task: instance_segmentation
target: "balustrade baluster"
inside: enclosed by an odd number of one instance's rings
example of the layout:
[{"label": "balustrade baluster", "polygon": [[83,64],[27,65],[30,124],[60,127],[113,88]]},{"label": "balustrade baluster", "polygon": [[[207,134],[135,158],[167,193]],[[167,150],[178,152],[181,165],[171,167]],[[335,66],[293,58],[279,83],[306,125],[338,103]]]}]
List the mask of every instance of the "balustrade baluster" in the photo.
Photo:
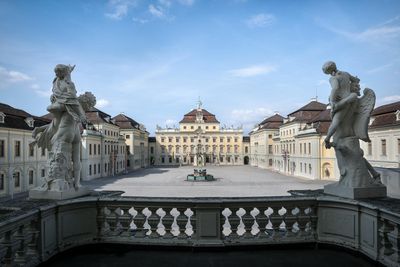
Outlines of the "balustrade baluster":
[{"label": "balustrade baluster", "polygon": [[177,224],[179,228],[179,233],[177,237],[179,238],[177,239],[183,239],[187,238],[186,229],[186,225],[188,221],[188,219],[186,215],[183,213],[185,212],[187,208],[177,208],[179,214],[176,220]]},{"label": "balustrade baluster", "polygon": [[287,205],[286,207],[285,205],[286,210],[287,210],[285,215],[284,220],[286,227],[286,236],[287,238],[291,238],[295,236],[296,235],[293,231],[293,226],[296,222],[297,221],[297,217],[294,213],[294,211],[295,207],[291,205]]},{"label": "balustrade baluster", "polygon": [[195,237],[196,231],[195,232],[196,226],[196,219],[194,211],[191,209],[187,209],[185,212],[185,214],[188,218],[187,225],[186,223],[186,228],[185,232],[188,237],[193,238]]},{"label": "balustrade baluster", "polygon": [[38,255],[38,250],[39,230],[38,221],[34,220],[33,219],[30,223],[29,227],[27,230],[27,231],[29,238],[27,246],[27,252],[26,252],[31,258],[35,258],[37,261]]},{"label": "balustrade baluster", "polygon": [[149,237],[152,238],[157,238],[159,237],[159,233],[157,232],[158,228],[158,225],[160,221],[160,218],[158,214],[157,213],[158,208],[154,207],[150,207],[152,208],[148,208],[150,213],[150,216],[148,216],[148,223],[150,226],[150,232]]},{"label": "balustrade baluster", "polygon": [[392,244],[393,256],[393,261],[398,264],[400,263],[400,224],[395,224],[392,231],[388,233],[388,239],[391,244]]},{"label": "balustrade baluster", "polygon": [[129,206],[125,206],[120,208],[121,210],[121,214],[119,217],[119,222],[121,226],[121,231],[120,236],[125,237],[130,237],[131,235],[130,227],[132,220],[132,216],[129,212],[130,208]]},{"label": "balustrade baluster", "polygon": [[246,207],[242,209],[246,212],[242,215],[242,221],[244,225],[244,231],[245,231],[242,237],[248,239],[253,237],[252,231],[252,227],[253,227],[255,221],[253,216],[251,215],[251,211],[255,208],[251,207]]},{"label": "balustrade baluster", "polygon": [[259,212],[255,217],[255,221],[257,222],[259,231],[258,232],[255,236],[257,238],[262,238],[266,237],[265,230],[266,232],[266,227],[269,221],[267,216],[266,216],[264,208],[258,207]]},{"label": "balustrade baluster", "polygon": [[297,215],[297,221],[299,229],[298,233],[297,234],[298,237],[304,237],[308,235],[308,234],[306,231],[307,224],[311,221],[310,220],[309,216],[305,213],[306,207],[302,206],[303,207],[299,207],[299,211]]},{"label": "balustrade baluster", "polygon": [[165,228],[165,233],[163,237],[163,238],[168,239],[170,239],[174,237],[173,233],[172,232],[172,225],[174,221],[174,218],[172,214],[171,214],[173,209],[169,209],[169,210],[166,209],[165,211],[166,213],[164,217],[162,218],[162,222]]},{"label": "balustrade baluster", "polygon": [[135,217],[134,218],[134,222],[137,228],[136,227],[135,236],[137,238],[142,238],[146,237],[146,234],[148,230],[145,227],[146,222],[147,220],[147,216],[144,214],[145,208],[143,209],[138,209],[134,208],[137,210],[137,213]]},{"label": "balustrade baluster", "polygon": [[385,256],[389,256],[393,254],[395,252],[393,248],[393,244],[390,242],[388,234],[395,229],[394,228],[387,220],[383,219],[380,223],[381,225],[379,229],[379,234],[381,246],[380,253],[384,255]]},{"label": "balustrade baluster", "polygon": [[282,222],[282,216],[277,212],[281,209],[278,207],[270,207],[273,209],[273,213],[269,216],[269,220],[272,225],[272,238],[274,239],[278,239],[281,237],[280,226]]},{"label": "balustrade baluster", "polygon": [[239,208],[230,208],[231,212],[232,212],[231,216],[228,217],[231,228],[231,234],[229,235],[229,239],[235,239],[239,238],[238,229],[239,231],[239,226],[241,221],[239,215],[238,217],[237,212],[241,209]]},{"label": "balustrade baluster", "polygon": [[25,225],[21,224],[23,225],[19,225],[18,229],[15,234],[14,237],[16,241],[17,245],[16,251],[15,253],[15,257],[14,261],[20,265],[22,266],[26,264],[26,248],[27,248],[25,240],[26,236],[25,237],[26,234]]}]

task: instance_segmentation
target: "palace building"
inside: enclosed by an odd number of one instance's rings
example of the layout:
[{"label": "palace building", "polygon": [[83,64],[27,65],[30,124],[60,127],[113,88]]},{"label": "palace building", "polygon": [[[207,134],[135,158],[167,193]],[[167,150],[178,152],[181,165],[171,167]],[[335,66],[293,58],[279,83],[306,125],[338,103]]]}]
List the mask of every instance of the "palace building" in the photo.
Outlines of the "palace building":
[{"label": "palace building", "polygon": [[[243,165],[248,158],[249,150],[249,145],[243,145],[243,131],[241,127],[236,128],[232,127],[228,128],[221,126],[215,115],[202,108],[200,100],[197,107],[184,115],[183,119],[179,122],[179,128],[165,128],[157,127],[156,134],[155,143],[150,144],[150,155],[153,157],[155,165],[191,165],[196,163],[196,157],[197,153],[202,153],[205,157],[206,163],[220,165]],[[152,147],[154,151],[151,151]]]}]

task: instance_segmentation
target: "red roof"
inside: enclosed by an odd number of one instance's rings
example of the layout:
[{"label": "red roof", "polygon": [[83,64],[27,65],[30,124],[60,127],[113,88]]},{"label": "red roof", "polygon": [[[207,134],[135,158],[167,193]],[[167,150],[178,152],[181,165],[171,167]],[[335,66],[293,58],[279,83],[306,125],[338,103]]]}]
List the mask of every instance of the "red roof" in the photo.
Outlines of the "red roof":
[{"label": "red roof", "polygon": [[373,120],[370,126],[372,128],[379,127],[400,125],[400,121],[396,120],[396,113],[400,108],[400,101],[396,102],[385,105],[378,107],[371,113]]},{"label": "red roof", "polygon": [[[197,109],[194,109],[188,113],[184,115],[184,118],[179,122],[182,123],[192,123],[196,122],[196,115],[198,111]],[[201,111],[203,115],[203,119],[205,123],[219,123],[214,114],[211,113],[204,109],[201,109]]]},{"label": "red roof", "polygon": [[140,124],[133,119],[123,114],[119,114],[113,118],[115,121],[116,125],[117,125],[122,129],[139,129]]}]

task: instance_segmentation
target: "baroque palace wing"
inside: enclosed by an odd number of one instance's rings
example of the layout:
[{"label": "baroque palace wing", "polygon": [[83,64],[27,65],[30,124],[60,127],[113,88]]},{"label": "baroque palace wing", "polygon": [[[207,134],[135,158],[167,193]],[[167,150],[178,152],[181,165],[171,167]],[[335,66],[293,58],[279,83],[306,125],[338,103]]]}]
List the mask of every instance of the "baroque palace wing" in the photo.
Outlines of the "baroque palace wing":
[{"label": "baroque palace wing", "polygon": [[357,137],[362,140],[366,142],[370,142],[368,134],[368,127],[369,123],[370,115],[374,108],[376,98],[375,94],[373,90],[366,87],[363,92],[364,95],[360,98],[358,102],[358,106],[355,112],[354,126],[354,132]]}]

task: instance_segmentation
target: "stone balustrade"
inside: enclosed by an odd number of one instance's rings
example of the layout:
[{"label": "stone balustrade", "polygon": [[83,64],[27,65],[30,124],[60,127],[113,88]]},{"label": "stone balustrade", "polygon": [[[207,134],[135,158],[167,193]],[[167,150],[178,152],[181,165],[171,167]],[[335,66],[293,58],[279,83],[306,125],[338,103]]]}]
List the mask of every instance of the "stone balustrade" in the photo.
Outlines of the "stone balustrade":
[{"label": "stone balustrade", "polygon": [[281,197],[221,198],[144,198],[122,197],[117,193],[109,192],[71,200],[55,201],[23,200],[5,203],[6,208],[0,208],[0,266],[35,266],[61,251],[84,244],[112,243],[142,245],[206,247],[223,247],[247,245],[258,245],[320,243],[332,244],[358,251],[387,266],[400,266],[400,201],[388,198],[380,200],[356,201],[319,194]]}]

